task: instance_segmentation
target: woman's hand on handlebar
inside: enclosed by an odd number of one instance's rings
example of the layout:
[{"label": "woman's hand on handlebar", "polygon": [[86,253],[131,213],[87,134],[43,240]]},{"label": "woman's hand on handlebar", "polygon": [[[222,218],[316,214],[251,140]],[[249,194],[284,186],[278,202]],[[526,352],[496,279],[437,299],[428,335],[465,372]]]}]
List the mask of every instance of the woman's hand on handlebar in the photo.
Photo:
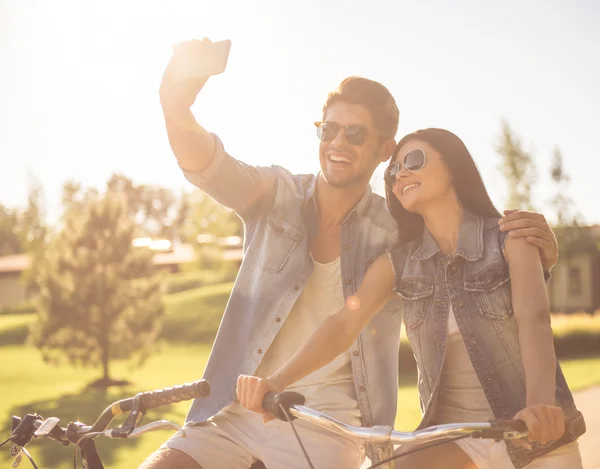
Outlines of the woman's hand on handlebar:
[{"label": "woman's hand on handlebar", "polygon": [[[543,444],[549,441],[554,441],[559,439],[563,434],[565,430],[565,419],[563,410],[559,407],[551,405],[543,405],[532,405],[524,408],[515,415],[514,419],[524,420],[528,428],[528,442],[539,442]],[[514,443],[520,446],[531,447],[524,441],[515,440]]]},{"label": "woman's hand on handlebar", "polygon": [[243,375],[239,375],[237,381],[236,393],[239,403],[244,407],[252,411],[263,414],[263,422],[267,422],[275,418],[272,414],[265,412],[262,406],[263,399],[266,393],[271,391],[276,393],[284,391],[274,381],[267,378],[260,378],[255,376]]}]

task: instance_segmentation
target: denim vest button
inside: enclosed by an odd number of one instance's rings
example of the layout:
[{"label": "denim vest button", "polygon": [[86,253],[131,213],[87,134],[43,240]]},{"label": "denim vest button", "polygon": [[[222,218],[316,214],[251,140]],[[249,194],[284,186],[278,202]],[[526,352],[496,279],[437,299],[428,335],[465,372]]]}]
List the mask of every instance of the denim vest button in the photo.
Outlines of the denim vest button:
[{"label": "denim vest button", "polygon": [[354,356],[359,356],[359,352],[355,350],[353,353]]},{"label": "denim vest button", "polygon": [[281,321],[282,320],[278,317],[276,317],[275,320],[276,323],[280,323]]},{"label": "denim vest button", "polygon": [[348,285],[352,282],[351,281],[350,279],[345,279],[345,284]]},{"label": "denim vest button", "polygon": [[259,348],[257,351],[258,354],[262,354],[262,349]]},{"label": "denim vest button", "polygon": [[299,286],[297,285],[296,285],[294,286],[294,290],[297,290],[295,291],[299,290]]}]

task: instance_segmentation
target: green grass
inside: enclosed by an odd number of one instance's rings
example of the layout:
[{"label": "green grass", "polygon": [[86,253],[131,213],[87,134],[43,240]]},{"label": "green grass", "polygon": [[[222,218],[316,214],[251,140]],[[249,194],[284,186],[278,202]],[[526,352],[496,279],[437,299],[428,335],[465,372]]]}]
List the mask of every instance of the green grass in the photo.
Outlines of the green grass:
[{"label": "green grass", "polygon": [[561,367],[566,378],[569,386],[573,392],[591,387],[592,386],[600,384],[600,357],[592,357],[588,358],[584,358],[568,360],[560,360]]},{"label": "green grass", "polygon": [[[140,391],[156,389],[199,379],[206,364],[210,348],[208,344],[213,338],[232,286],[227,283],[172,294],[165,297],[166,312],[164,329],[159,347],[143,368],[131,370],[127,363],[119,362],[110,365],[113,378],[124,378],[132,382],[131,386],[106,391],[85,390],[86,384],[99,377],[99,371],[91,369],[75,369],[67,366],[57,368],[44,363],[38,351],[23,344],[29,324],[35,319],[35,314],[5,314],[0,316],[0,387],[0,438],[9,433],[10,415],[22,415],[35,411],[45,417],[53,415],[60,417],[63,425],[69,421],[78,419],[90,424],[108,404],[118,399],[131,396]],[[96,440],[107,469],[129,469],[137,467],[145,457],[158,447],[172,432],[164,431],[144,435],[141,439],[117,441],[102,439]],[[573,360],[561,359],[561,364],[570,386],[573,391],[600,384],[600,356]],[[412,430],[420,421],[419,399],[414,385],[415,377],[410,371],[402,379],[403,386],[399,390],[396,429]],[[560,339],[578,334],[585,334],[593,339],[595,331],[600,331],[600,315],[553,316],[554,335]],[[48,441],[34,441],[29,448],[40,467],[65,468],[72,467],[72,447],[64,447]],[[182,423],[190,403],[180,403],[151,412],[146,420],[164,418]],[[0,451],[0,467],[8,467],[8,451]]]},{"label": "green grass", "polygon": [[215,270],[194,270],[170,274],[166,276],[164,281],[165,293],[170,294],[225,282],[232,280],[231,274],[224,270],[213,271]]},{"label": "green grass", "polygon": [[[98,371],[89,369],[74,369],[70,367],[53,367],[44,363],[36,350],[22,345],[0,347],[2,398],[0,402],[0,437],[9,433],[10,415],[22,415],[35,411],[46,417],[53,415],[61,417],[62,423],[78,419],[89,424],[110,402],[133,395],[138,391],[156,389],[197,379],[201,375],[209,353],[209,345],[182,345],[161,343],[160,351],[151,358],[142,369],[130,370],[125,363],[116,363],[113,368],[115,377],[126,378],[134,384],[126,388],[112,389],[105,393],[97,390],[84,392],[85,385],[98,376]],[[98,440],[98,445],[107,468],[129,469],[136,466],[171,434],[167,431],[146,434],[140,439],[126,441]],[[563,361],[562,365],[571,388],[575,390],[600,383],[600,358]],[[35,441],[29,448],[41,467],[68,468],[72,457],[72,447],[65,448],[49,441]],[[415,386],[406,386],[399,389],[396,429],[411,430],[418,424],[420,417],[417,392]],[[148,414],[150,419],[164,418],[182,423],[190,403],[180,403]],[[0,468],[7,465],[7,452],[1,452],[0,457]]]},{"label": "green grass", "polygon": [[211,342],[214,338],[234,283],[225,283],[181,292],[165,296],[165,319],[160,337],[171,342],[186,343]]},{"label": "green grass", "polygon": [[[0,380],[2,391],[0,403],[0,439],[10,434],[10,416],[36,412],[44,417],[59,416],[62,426],[74,419],[90,423],[113,401],[133,395],[139,391],[156,389],[199,379],[205,366],[209,351],[209,345],[177,345],[161,344],[161,351],[149,359],[142,369],[130,370],[125,363],[116,363],[113,368],[114,377],[126,378],[132,382],[132,386],[107,391],[85,390],[85,385],[99,376],[98,370],[55,367],[45,364],[36,350],[22,345],[0,347]],[[114,441],[106,439],[96,440],[106,468],[134,468],[173,432],[162,431],[148,434],[139,439]],[[29,448],[39,467],[66,468],[72,467],[72,446],[66,448],[50,441],[34,441]],[[161,418],[182,422],[190,404],[184,402],[150,412],[145,421]],[[8,449],[3,448],[0,454],[0,467],[8,467]]]}]

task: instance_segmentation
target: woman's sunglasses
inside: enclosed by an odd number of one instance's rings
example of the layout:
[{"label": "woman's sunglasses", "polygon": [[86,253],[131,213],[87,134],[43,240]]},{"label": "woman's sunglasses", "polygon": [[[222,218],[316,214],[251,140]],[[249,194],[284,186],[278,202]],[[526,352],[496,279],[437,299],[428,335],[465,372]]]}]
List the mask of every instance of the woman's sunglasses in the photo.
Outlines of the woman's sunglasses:
[{"label": "woman's sunglasses", "polygon": [[375,129],[371,129],[359,124],[354,124],[346,126],[342,126],[335,122],[315,122],[314,124],[317,128],[317,134],[319,139],[326,142],[334,140],[341,129],[343,129],[346,141],[352,145],[359,146],[363,144],[369,132],[373,132],[382,136],[388,136],[385,133]]},{"label": "woman's sunglasses", "polygon": [[384,181],[387,186],[392,187],[395,183],[397,174],[401,171],[403,165],[409,172],[416,172],[420,170],[424,167],[426,159],[425,152],[420,149],[409,151],[404,157],[401,165],[397,159],[387,167],[384,176]]}]

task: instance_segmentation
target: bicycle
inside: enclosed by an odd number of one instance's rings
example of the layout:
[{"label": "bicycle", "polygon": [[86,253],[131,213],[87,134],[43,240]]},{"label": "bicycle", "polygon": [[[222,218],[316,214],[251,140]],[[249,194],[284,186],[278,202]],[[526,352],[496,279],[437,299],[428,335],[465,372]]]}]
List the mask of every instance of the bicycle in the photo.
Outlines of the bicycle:
[{"label": "bicycle", "polygon": [[[74,444],[76,448],[74,456],[74,468],[77,462],[77,450],[81,451],[84,469],[104,469],[92,439],[101,435],[112,438],[135,438],[149,431],[171,428],[185,433],[185,428],[166,420],[153,421],[137,429],[137,425],[147,410],[164,405],[209,395],[209,383],[204,380],[155,391],[140,393],[131,398],[116,401],[105,409],[93,425],[88,426],[80,422],[71,422],[65,427],[58,427],[59,419],[55,417],[44,419],[36,414],[28,414],[22,419],[14,416],[11,436],[0,445],[12,442],[11,454],[15,459],[13,467],[17,467],[25,454],[35,469],[36,465],[25,447],[33,438],[47,437],[65,445]],[[339,421],[328,415],[305,406],[305,398],[301,394],[289,392],[267,393],[263,401],[264,410],[294,426],[293,419],[301,419],[341,435],[381,447],[411,443],[417,445],[416,449],[379,461],[368,469],[378,467],[395,459],[430,446],[462,438],[520,439],[527,436],[526,424],[520,420],[496,420],[478,423],[461,423],[438,425],[411,432],[399,432],[383,425],[369,428],[352,426]],[[114,417],[127,412],[131,412],[121,427],[106,429]],[[315,469],[294,427],[293,428],[310,468]],[[259,461],[252,469],[265,468]]]}]

